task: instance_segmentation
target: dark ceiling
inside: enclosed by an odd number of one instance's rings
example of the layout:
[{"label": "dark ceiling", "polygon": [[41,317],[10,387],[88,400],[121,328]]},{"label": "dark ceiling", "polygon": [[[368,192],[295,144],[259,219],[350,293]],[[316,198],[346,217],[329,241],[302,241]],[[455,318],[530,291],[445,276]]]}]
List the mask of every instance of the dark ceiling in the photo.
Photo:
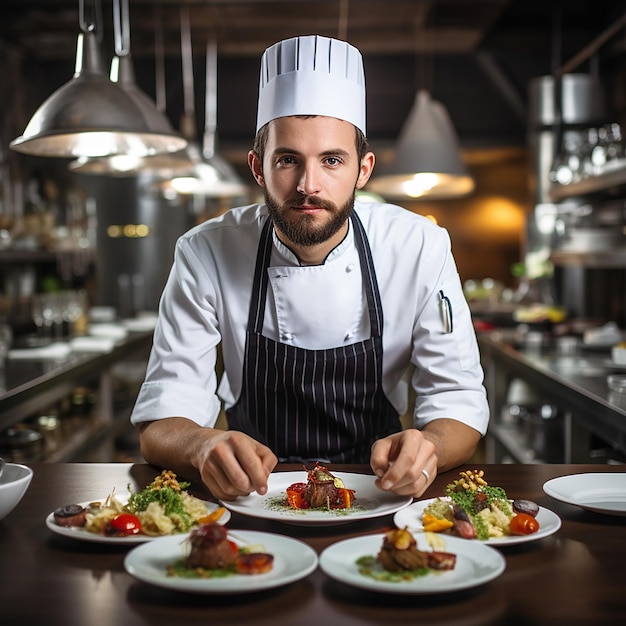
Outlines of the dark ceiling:
[{"label": "dark ceiling", "polygon": [[[180,49],[180,7],[189,7],[194,54],[195,94],[198,128],[202,128],[204,105],[204,57],[207,39],[214,38],[218,47],[218,133],[221,146],[226,150],[249,146],[254,128],[259,59],[263,49],[284,37],[312,33],[346,38],[363,52],[368,86],[368,134],[373,145],[394,141],[411,105],[417,88],[425,87],[448,108],[464,148],[471,149],[524,145],[527,131],[527,87],[531,78],[559,71],[570,63],[572,71],[598,70],[610,77],[626,63],[625,1],[603,0],[295,0],[281,1],[257,0],[129,0],[130,47],[139,85],[155,98],[155,33],[163,35],[165,57],[166,112],[177,128],[184,107]],[[79,23],[79,0],[1,0],[0,5],[0,39],[17,52],[26,88],[23,111],[24,124],[44,97],[71,78]],[[112,55],[114,46],[113,7],[111,0],[102,0],[102,17],[98,24],[106,59]],[[588,47],[601,42],[592,62],[575,60]],[[85,0],[86,15],[93,16],[94,0]]]}]

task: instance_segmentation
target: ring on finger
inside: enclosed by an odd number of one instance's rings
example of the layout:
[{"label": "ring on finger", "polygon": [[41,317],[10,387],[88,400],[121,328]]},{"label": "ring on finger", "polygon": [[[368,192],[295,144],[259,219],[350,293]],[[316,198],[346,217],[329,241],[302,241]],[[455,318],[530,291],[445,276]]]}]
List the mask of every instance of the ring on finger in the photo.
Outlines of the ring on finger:
[{"label": "ring on finger", "polygon": [[428,471],[424,468],[421,471],[421,472],[424,476],[427,482],[431,481],[430,480],[430,475]]}]

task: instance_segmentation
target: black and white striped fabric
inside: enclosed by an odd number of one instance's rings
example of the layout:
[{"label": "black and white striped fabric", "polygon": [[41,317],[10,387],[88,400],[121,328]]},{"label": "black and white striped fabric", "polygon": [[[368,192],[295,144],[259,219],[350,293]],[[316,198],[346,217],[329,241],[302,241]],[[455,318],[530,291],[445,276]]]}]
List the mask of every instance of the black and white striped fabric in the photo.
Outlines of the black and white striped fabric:
[{"label": "black and white striped fabric", "polygon": [[320,350],[309,350],[277,342],[262,335],[269,266],[272,249],[272,222],[269,218],[264,226],[259,244],[246,338],[241,397],[227,413],[229,428],[243,431],[270,447],[281,460],[293,462],[319,460],[327,462],[368,463],[371,444],[378,439],[401,429],[398,414],[382,390],[382,348],[383,312],[372,258],[366,234],[357,215],[353,213],[354,238],[359,254],[371,325],[371,338],[350,345]]}]

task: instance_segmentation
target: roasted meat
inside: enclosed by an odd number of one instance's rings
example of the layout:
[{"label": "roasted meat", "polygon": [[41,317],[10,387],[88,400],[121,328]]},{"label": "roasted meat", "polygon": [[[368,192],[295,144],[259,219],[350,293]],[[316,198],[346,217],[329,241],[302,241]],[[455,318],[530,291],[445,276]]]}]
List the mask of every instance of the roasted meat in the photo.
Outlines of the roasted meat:
[{"label": "roasted meat", "polygon": [[319,508],[342,509],[351,507],[354,496],[354,491],[346,488],[342,480],[334,475],[326,468],[316,463],[315,468],[307,470],[307,483],[295,483],[286,489],[290,506],[297,508]]},{"label": "roasted meat", "polygon": [[237,546],[228,540],[226,527],[218,524],[206,524],[194,528],[189,535],[191,549],[186,561],[186,567],[193,568],[218,569],[227,567],[235,562],[238,554]]},{"label": "roasted meat", "polygon": [[308,472],[308,478],[306,494],[306,498],[310,504],[311,509],[326,506],[336,500],[338,490],[336,486],[334,477],[327,471],[323,468],[317,466]]},{"label": "roasted meat", "polygon": [[383,540],[383,544],[376,558],[386,571],[393,572],[408,571],[423,568],[442,570],[454,569],[456,562],[456,555],[448,553],[431,551],[422,551],[418,549],[416,541],[412,534],[406,529],[394,529],[387,532]]}]

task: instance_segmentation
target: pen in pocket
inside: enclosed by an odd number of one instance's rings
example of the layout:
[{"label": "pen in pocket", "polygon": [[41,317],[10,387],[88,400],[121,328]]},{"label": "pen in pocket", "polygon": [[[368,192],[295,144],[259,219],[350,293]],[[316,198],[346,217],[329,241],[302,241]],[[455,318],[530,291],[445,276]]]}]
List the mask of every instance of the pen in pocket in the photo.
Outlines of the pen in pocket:
[{"label": "pen in pocket", "polygon": [[444,325],[444,332],[449,333],[453,333],[453,315],[451,303],[448,297],[444,293],[442,289],[439,292],[442,312]]}]

